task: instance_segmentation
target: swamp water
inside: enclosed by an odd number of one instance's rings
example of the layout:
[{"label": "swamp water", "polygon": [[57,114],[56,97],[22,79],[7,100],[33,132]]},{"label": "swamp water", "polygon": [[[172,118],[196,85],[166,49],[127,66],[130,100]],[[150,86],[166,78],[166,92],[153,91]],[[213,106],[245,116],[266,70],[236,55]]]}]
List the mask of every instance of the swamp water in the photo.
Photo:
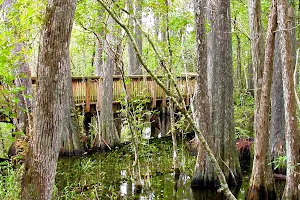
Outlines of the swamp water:
[{"label": "swamp water", "polygon": [[[138,195],[135,191],[135,188],[132,182],[132,165],[134,158],[130,144],[122,148],[109,152],[105,152],[99,153],[89,156],[77,158],[62,158],[59,160],[56,180],[56,185],[54,199],[151,199],[176,199],[180,200],[185,199],[206,200],[218,200],[225,199],[223,195],[214,191],[195,191],[190,188],[190,184],[195,164],[196,157],[192,155],[179,143],[178,153],[181,170],[181,175],[175,178],[172,169],[172,144],[170,140],[161,139],[155,142],[142,144],[140,150],[140,166],[143,183],[143,190]],[[249,183],[249,177],[245,177],[246,181],[243,181],[242,187],[236,190],[237,199],[244,199],[246,188]]]}]

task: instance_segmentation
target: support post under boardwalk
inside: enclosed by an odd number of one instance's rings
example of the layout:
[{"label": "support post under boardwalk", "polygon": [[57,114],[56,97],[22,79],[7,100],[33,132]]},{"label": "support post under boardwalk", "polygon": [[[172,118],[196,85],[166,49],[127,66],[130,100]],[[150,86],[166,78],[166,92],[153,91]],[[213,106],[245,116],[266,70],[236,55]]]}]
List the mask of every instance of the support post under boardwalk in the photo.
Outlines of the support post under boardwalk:
[{"label": "support post under boardwalk", "polygon": [[186,96],[185,101],[186,105],[189,105],[190,101],[189,85],[189,82],[187,78],[185,81],[185,92]]},{"label": "support post under boardwalk", "polygon": [[151,139],[152,137],[157,138],[160,131],[161,124],[160,123],[160,117],[156,114],[154,112],[150,118],[151,132]]},{"label": "support post under boardwalk", "polygon": [[166,95],[164,91],[163,93],[162,99],[161,110],[161,137],[162,137],[166,136],[167,132],[167,108]]}]

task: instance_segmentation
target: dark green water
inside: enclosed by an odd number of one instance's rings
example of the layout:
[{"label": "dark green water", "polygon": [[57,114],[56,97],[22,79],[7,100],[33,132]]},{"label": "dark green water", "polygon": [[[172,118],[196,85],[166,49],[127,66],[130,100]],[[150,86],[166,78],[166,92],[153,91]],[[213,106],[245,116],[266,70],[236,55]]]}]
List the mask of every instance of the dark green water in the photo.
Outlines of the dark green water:
[{"label": "dark green water", "polygon": [[[123,148],[110,152],[98,153],[90,156],[77,158],[63,158],[59,160],[56,182],[56,187],[54,199],[176,199],[180,200],[185,199],[209,199],[218,200],[225,199],[223,195],[214,191],[193,191],[190,187],[190,183],[195,163],[195,157],[191,155],[180,144],[178,152],[181,169],[181,175],[175,179],[172,169],[172,146],[171,141],[164,140],[157,143],[146,143],[141,145],[140,156],[140,160],[141,172],[143,180],[143,189],[140,194],[135,193],[135,187],[132,183],[132,164],[134,159],[130,145]],[[247,186],[249,182],[247,176],[242,187],[235,190],[238,199],[243,199]]]}]

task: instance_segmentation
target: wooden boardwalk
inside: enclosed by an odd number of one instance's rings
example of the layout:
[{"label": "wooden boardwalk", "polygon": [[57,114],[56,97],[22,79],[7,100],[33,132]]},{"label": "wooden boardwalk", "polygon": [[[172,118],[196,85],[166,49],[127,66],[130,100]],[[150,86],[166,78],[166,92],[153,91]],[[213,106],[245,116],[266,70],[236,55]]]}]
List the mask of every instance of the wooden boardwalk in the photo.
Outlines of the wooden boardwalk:
[{"label": "wooden boardwalk", "polygon": [[[73,95],[76,106],[85,106],[85,111],[89,113],[91,105],[96,105],[99,110],[101,110],[102,90],[102,78],[98,77],[72,77],[73,91]],[[156,107],[158,101],[166,102],[166,97],[165,93],[150,76],[129,76],[126,80],[126,89],[131,99],[137,98],[142,96],[149,99],[152,108]],[[186,98],[186,103],[189,104],[189,99],[194,92],[195,80],[196,75],[189,75],[187,76],[177,77],[177,83],[183,96]],[[121,76],[114,76],[113,81],[113,104],[117,104],[124,99],[125,93]]]},{"label": "wooden boardwalk", "polygon": [[[72,77],[72,81],[73,93],[74,101],[77,107],[83,108],[84,112],[91,112],[91,107],[94,113],[96,109],[101,110],[102,90],[102,85],[103,79],[100,77],[93,76],[95,77]],[[126,89],[131,99],[137,98],[141,96],[148,98],[150,103],[151,108],[156,108],[158,104],[163,107],[167,107],[167,99],[165,93],[150,76],[126,76]],[[177,77],[177,83],[183,96],[185,97],[187,105],[189,103],[189,98],[193,95],[195,84],[196,74],[188,74]],[[124,100],[125,90],[124,92],[122,77],[120,76],[113,76],[113,104],[117,105]],[[36,78],[32,76],[33,86],[35,89]],[[4,121],[5,117],[0,113],[0,121]],[[0,100],[0,108],[4,107]],[[4,100],[3,99],[3,95],[0,99]],[[2,87],[0,84],[0,91]]]}]

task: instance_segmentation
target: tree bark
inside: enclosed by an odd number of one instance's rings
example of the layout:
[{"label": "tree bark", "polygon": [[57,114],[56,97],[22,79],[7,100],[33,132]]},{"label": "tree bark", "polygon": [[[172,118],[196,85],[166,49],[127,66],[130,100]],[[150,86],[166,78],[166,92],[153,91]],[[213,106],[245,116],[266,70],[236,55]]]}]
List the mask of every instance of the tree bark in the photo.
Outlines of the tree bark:
[{"label": "tree bark", "polygon": [[[142,53],[142,33],[141,27],[142,23],[142,4],[141,6],[142,0],[135,0],[135,14],[136,18],[135,29],[135,36],[137,45],[140,52]],[[136,70],[135,70],[134,74],[138,75],[142,75],[143,73],[143,69],[139,60],[134,53],[135,58],[136,56],[135,63],[136,61],[135,66]]]},{"label": "tree bark", "polygon": [[288,8],[288,4],[287,0],[278,0],[278,4],[277,8],[278,12],[278,19],[279,29],[281,32],[281,54],[282,64],[283,94],[284,98],[285,120],[285,133],[286,147],[287,163],[286,184],[283,196],[283,199],[293,200],[298,199],[300,194],[298,186],[300,181],[299,158],[300,160],[299,153],[300,138],[297,126],[297,118],[296,113],[295,98],[293,76],[292,54],[292,50],[289,25]]},{"label": "tree bark", "polygon": [[[257,123],[255,121],[258,117],[257,118],[258,113],[260,100],[260,96],[262,84],[262,77],[264,58],[264,44],[263,31],[261,19],[261,1],[259,0],[248,0],[248,4],[249,25],[250,29],[251,48],[252,60],[253,71],[254,87],[255,110],[254,112],[254,127]],[[253,128],[256,129],[255,127]]]},{"label": "tree bark", "polygon": [[235,32],[237,45],[236,50],[236,80],[239,92],[243,89],[243,82],[242,69],[241,50],[241,39],[238,32],[237,19],[237,15],[236,13],[235,17],[233,25],[234,25],[234,30]]},{"label": "tree bark", "polygon": [[[129,74],[134,74],[135,70],[135,65],[136,61],[135,60],[136,58],[134,50],[130,41],[128,41],[128,68]],[[132,28],[134,26],[134,22],[133,18],[134,12],[132,1],[133,0],[128,0],[127,2],[128,8],[130,15],[128,20],[128,24],[134,34],[134,32]]]},{"label": "tree bark", "polygon": [[180,173],[179,163],[178,158],[177,151],[178,153],[177,135],[176,128],[174,112],[174,105],[171,101],[169,104],[170,120],[170,122],[171,130],[170,130],[172,138],[172,142],[173,156],[173,167],[175,174],[179,175]]},{"label": "tree bark", "polygon": [[[208,51],[207,55],[208,59],[208,89],[210,101],[211,117],[211,121],[212,125],[211,129],[212,133],[211,135],[213,143],[212,147],[215,151],[221,167],[227,180],[235,184],[241,177],[241,172],[239,162],[234,142],[235,141],[233,111],[233,83],[232,60],[231,33],[230,18],[230,4],[228,0],[220,0],[215,3],[211,2],[208,3],[208,12],[207,17],[210,24],[211,30],[208,36]],[[216,176],[213,180],[215,185],[217,184]]]},{"label": "tree bark", "polygon": [[[271,161],[281,156],[285,156],[285,125],[284,102],[283,96],[282,73],[282,66],[280,42],[280,31],[275,32],[275,45],[274,64],[273,77],[271,93],[271,111],[270,134],[270,147]],[[285,174],[286,168],[279,168],[281,169],[276,169],[276,173],[280,173]]]},{"label": "tree bark", "polygon": [[263,77],[262,86],[261,96],[259,105],[258,118],[256,121],[255,138],[254,144],[255,142],[254,158],[251,178],[250,183],[250,187],[248,193],[248,197],[250,200],[265,199],[276,199],[276,195],[274,181],[271,166],[267,164],[270,163],[269,146],[269,114],[271,99],[270,95],[272,79],[273,63],[275,40],[275,32],[277,25],[277,19],[276,0],[273,0],[271,9],[269,17],[269,21],[266,42]]},{"label": "tree bark", "polygon": [[248,63],[247,68],[247,72],[245,72],[246,82],[246,87],[248,92],[253,96],[254,96],[254,83],[253,79],[254,81],[253,76],[253,65],[250,63]]},{"label": "tree bark", "polygon": [[[216,131],[213,127],[213,131],[215,135],[215,140],[216,150],[220,149],[220,164],[227,179],[230,184],[237,185],[238,180],[241,180],[241,171],[238,157],[237,152],[235,146],[235,132],[234,119],[233,86],[233,75],[232,52],[231,18],[230,15],[230,0],[220,0],[219,4],[218,19],[218,23],[217,36],[218,40],[217,44],[218,56],[218,64],[215,68],[220,68],[219,75],[220,79],[222,80],[222,84],[218,86],[222,93],[217,98],[223,98],[224,106],[223,108],[221,104],[219,104],[220,112],[224,112],[223,114],[217,114],[218,116],[212,119],[213,124],[218,123]],[[222,120],[222,115],[225,117]],[[222,103],[222,99],[218,99],[221,101]],[[219,140],[220,144],[218,145]],[[217,76],[214,78],[218,78]]]},{"label": "tree bark", "polygon": [[[241,172],[234,143],[235,139],[234,131],[233,108],[233,81],[231,45],[229,2],[221,0],[214,4],[208,2],[208,17],[211,27],[211,31],[208,36],[207,47],[206,42],[204,12],[205,1],[199,1],[195,2],[197,50],[197,71],[198,73],[196,99],[198,111],[193,114],[198,121],[199,128],[205,136],[208,143],[214,151],[227,180],[234,184],[241,178]],[[216,187],[218,184],[218,180],[201,147],[199,147],[198,155],[195,173],[192,183],[198,186],[211,187]]]},{"label": "tree bark", "polygon": [[109,32],[106,36],[107,46],[107,60],[106,64],[103,68],[103,83],[101,107],[100,114],[99,125],[99,129],[94,142],[94,147],[98,149],[110,149],[119,144],[120,140],[119,136],[116,129],[114,122],[113,107],[112,102],[113,104],[113,76],[115,71],[116,65],[115,55],[117,54],[117,49],[118,41],[115,35],[113,27],[114,21],[110,16],[107,23],[110,28]]},{"label": "tree bark", "polygon": [[72,79],[71,74],[70,65],[67,65],[65,70],[65,75],[63,76],[61,81],[63,81],[65,85],[64,84],[65,89],[63,99],[64,107],[61,109],[63,109],[64,117],[62,121],[63,131],[61,137],[60,155],[68,155],[66,156],[75,155],[81,155],[84,151],[83,145],[80,139],[79,124],[78,117],[76,113],[72,87]]},{"label": "tree bark", "polygon": [[[196,69],[198,74],[194,100],[193,105],[193,116],[199,129],[203,134],[211,148],[213,147],[214,138],[211,133],[212,133],[211,126],[211,115],[208,92],[207,73],[207,40],[205,28],[205,15],[204,13],[207,2],[206,0],[195,0],[194,3],[195,23],[196,31],[196,40],[197,54],[196,52],[197,62]],[[215,177],[213,168],[207,157],[206,153],[201,145],[198,145],[198,149],[197,160],[194,173],[194,176],[192,180],[192,187],[200,188],[201,187],[208,187],[214,184]]]},{"label": "tree bark", "polygon": [[[142,13],[141,0],[135,0],[133,5],[131,0],[129,0],[128,3],[129,13],[130,11],[131,16],[129,16],[129,26],[133,27],[132,31],[134,34],[135,40],[137,45],[140,52],[142,52],[142,31],[140,27],[142,24]],[[129,76],[130,75],[142,75],[143,73],[142,67],[136,55],[132,46],[131,42],[129,40],[128,45],[129,69],[128,67]],[[134,20],[133,18],[135,18],[135,22]]]},{"label": "tree bark", "polygon": [[[102,76],[103,67],[104,59],[104,42],[105,32],[103,31],[99,32],[101,33],[97,33],[97,37],[95,39],[95,55],[94,59],[95,73],[96,76]],[[99,26],[101,26],[101,23],[103,20],[104,15],[102,10],[101,9],[99,13],[98,22]]]},{"label": "tree bark", "polygon": [[51,199],[55,177],[58,156],[62,132],[66,130],[64,128],[65,122],[65,118],[69,114],[65,108],[67,102],[65,96],[69,88],[66,82],[68,76],[70,67],[69,50],[70,39],[76,5],[76,0],[49,0],[45,16],[43,29],[41,35],[41,39],[39,51],[37,79],[37,86],[36,105],[34,111],[34,130],[31,138],[30,138],[28,154],[25,161],[25,168],[22,185],[22,199],[43,199],[47,200]]}]

